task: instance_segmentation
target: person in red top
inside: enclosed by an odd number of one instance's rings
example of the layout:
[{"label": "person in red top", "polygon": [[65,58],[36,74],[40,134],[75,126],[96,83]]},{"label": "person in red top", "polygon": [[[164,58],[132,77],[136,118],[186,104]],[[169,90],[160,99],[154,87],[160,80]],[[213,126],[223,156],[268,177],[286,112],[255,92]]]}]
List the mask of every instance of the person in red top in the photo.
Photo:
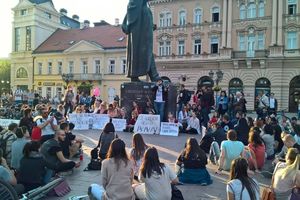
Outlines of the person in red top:
[{"label": "person in red top", "polygon": [[137,112],[133,111],[131,115],[132,116],[128,123],[128,125],[126,127],[126,131],[131,132],[133,132],[134,128],[134,126],[137,120],[138,114]]},{"label": "person in red top", "polygon": [[214,112],[212,117],[209,122],[209,125],[213,125],[217,123],[218,121],[217,112]]},{"label": "person in red top", "polygon": [[248,160],[250,169],[255,171],[260,170],[263,168],[265,160],[265,146],[263,142],[263,140],[260,136],[259,133],[256,128],[251,128],[249,134],[249,142],[248,147],[245,148],[248,149],[250,151],[251,155]]},{"label": "person in red top", "polygon": [[133,105],[132,111],[135,112],[139,115],[140,114],[142,114],[142,110],[137,103],[138,102],[133,101],[132,105]]}]

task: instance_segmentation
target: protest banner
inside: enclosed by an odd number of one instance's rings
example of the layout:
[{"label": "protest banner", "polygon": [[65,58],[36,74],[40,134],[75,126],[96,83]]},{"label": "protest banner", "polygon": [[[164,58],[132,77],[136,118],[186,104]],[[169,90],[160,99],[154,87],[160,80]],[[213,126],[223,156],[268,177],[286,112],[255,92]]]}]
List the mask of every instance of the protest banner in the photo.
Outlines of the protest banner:
[{"label": "protest banner", "polygon": [[73,114],[69,114],[69,121],[74,124],[75,124],[75,126],[74,130],[88,130],[89,128],[90,119],[88,117],[84,117],[83,114],[75,114],[71,113]]},{"label": "protest banner", "polygon": [[141,114],[139,115],[134,127],[134,133],[147,134],[159,134],[160,128],[160,116],[158,115],[151,115]]},{"label": "protest banner", "polygon": [[179,125],[175,123],[163,122],[161,124],[160,135],[173,136],[178,136],[179,132]]},{"label": "protest banner", "polygon": [[20,120],[6,119],[0,119],[0,126],[4,127],[2,128],[6,128],[10,125],[8,124],[15,123],[19,125]]},{"label": "protest banner", "polygon": [[124,131],[125,128],[126,130],[126,123],[127,125],[126,120],[127,119],[121,119],[113,118],[112,123],[114,124],[115,130],[116,131]]}]

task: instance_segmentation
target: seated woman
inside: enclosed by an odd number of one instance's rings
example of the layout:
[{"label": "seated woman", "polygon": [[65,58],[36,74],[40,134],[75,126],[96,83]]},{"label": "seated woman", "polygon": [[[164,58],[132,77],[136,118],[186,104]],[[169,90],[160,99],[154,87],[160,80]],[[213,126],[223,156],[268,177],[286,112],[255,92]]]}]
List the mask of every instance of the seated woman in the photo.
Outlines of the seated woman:
[{"label": "seated woman", "polygon": [[200,125],[199,119],[196,116],[196,114],[193,110],[192,112],[192,116],[190,119],[189,117],[188,126],[186,129],[187,133],[190,134],[201,134]]},{"label": "seated woman", "polygon": [[131,114],[131,118],[128,123],[126,127],[126,131],[129,132],[133,132],[134,128],[134,126],[137,120],[138,114],[137,112],[133,111]]},{"label": "seated woman", "polygon": [[115,132],[115,130],[114,126],[112,122],[112,119],[110,119],[110,122],[106,124],[100,136],[98,144],[96,148],[98,148],[100,147],[99,153],[99,157],[102,159],[105,159],[111,143],[115,138],[118,138],[118,136]]},{"label": "seated woman", "polygon": [[113,104],[109,104],[108,108],[107,113],[110,118],[117,118],[118,116],[118,112],[116,108],[114,108]]},{"label": "seated woman", "polygon": [[230,180],[227,184],[227,199],[230,200],[259,200],[260,198],[260,191],[258,183],[255,179],[249,177],[247,172],[248,166],[247,161],[243,158],[237,158],[232,161],[230,172]]},{"label": "seated woman", "polygon": [[18,174],[18,181],[24,185],[25,186],[25,190],[28,191],[36,188],[40,186],[45,185],[44,184],[43,180],[46,173],[46,164],[42,156],[39,152],[40,145],[39,142],[33,141],[31,141],[25,145],[23,152],[24,156],[21,160],[20,163],[20,168]]},{"label": "seated woman", "polygon": [[119,199],[126,200],[135,200],[135,196],[132,188],[133,174],[133,162],[129,160],[125,148],[125,143],[120,139],[115,139],[111,143],[107,157],[102,163],[102,167],[101,171],[103,188],[105,189],[104,196],[106,200],[115,200]]},{"label": "seated woman", "polygon": [[130,159],[133,160],[134,164],[134,174],[136,180],[138,178],[138,174],[142,161],[143,156],[145,152],[148,147],[145,143],[141,134],[134,134],[132,140],[132,148],[130,152]]},{"label": "seated woman", "polygon": [[[275,141],[274,137],[273,128],[271,125],[267,124],[266,124],[263,129],[264,130],[260,132],[261,137],[263,140],[265,145],[267,157],[268,160],[270,160],[274,159],[275,153]],[[258,129],[260,130],[259,127]]]},{"label": "seated woman", "polygon": [[152,147],[147,149],[144,155],[143,162],[141,166],[139,177],[140,181],[144,183],[133,186],[137,198],[143,200],[171,200],[172,195],[171,184],[169,183],[178,184],[178,179],[175,174],[170,167],[160,162],[159,158],[158,153],[155,147]]},{"label": "seated woman", "polygon": [[200,147],[196,139],[194,138],[189,138],[186,143],[186,147],[178,158],[176,163],[179,167],[179,172],[177,172],[178,176],[180,182],[186,183],[199,184],[204,186],[207,185],[211,184],[212,182],[211,178],[206,168],[207,161],[207,157],[205,153]]},{"label": "seated woman", "polygon": [[250,153],[251,155],[248,160],[249,164],[249,169],[255,171],[260,170],[263,168],[265,161],[265,146],[263,142],[263,140],[260,136],[260,132],[259,128],[255,127],[250,129],[249,138],[249,143],[247,148],[246,148]]},{"label": "seated woman", "polygon": [[274,190],[276,198],[276,200],[285,200],[290,199],[292,189],[295,187],[300,187],[300,173],[299,169],[300,163],[300,155],[297,149],[295,148],[289,148],[287,153],[286,156],[286,162],[281,162],[277,163],[277,164],[274,171],[272,181],[272,187]]},{"label": "seated woman", "polygon": [[219,162],[219,167],[218,171],[219,173],[223,170],[229,171],[230,169],[230,165],[233,160],[241,156],[243,156],[244,148],[243,142],[237,141],[237,135],[236,131],[232,130],[228,130],[230,131],[227,131],[227,140],[222,142],[221,145],[221,152],[217,145],[212,145],[213,150],[211,151],[214,153],[214,157],[218,158],[218,155],[220,155]]}]

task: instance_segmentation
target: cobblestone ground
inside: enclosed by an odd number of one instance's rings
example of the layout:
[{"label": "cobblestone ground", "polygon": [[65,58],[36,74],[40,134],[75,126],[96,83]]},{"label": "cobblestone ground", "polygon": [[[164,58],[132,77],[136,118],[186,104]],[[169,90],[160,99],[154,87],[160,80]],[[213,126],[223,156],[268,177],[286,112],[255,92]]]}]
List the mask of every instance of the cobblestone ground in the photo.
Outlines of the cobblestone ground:
[{"label": "cobblestone ground", "polygon": [[[72,190],[69,194],[64,197],[59,198],[55,197],[48,198],[46,199],[56,200],[60,199],[63,200],[67,199],[72,196],[83,195],[87,194],[87,189],[90,184],[94,183],[101,184],[101,178],[100,171],[83,171],[89,162],[89,158],[90,150],[97,145],[98,139],[101,131],[88,130],[90,131],[75,131],[74,133],[79,137],[86,139],[83,147],[84,151],[84,159],[80,168],[74,170],[74,173],[71,175],[66,177],[69,184]],[[203,186],[188,184],[180,186],[179,187],[183,194],[185,200],[210,200],[208,199],[217,200],[226,199],[226,184],[228,177],[228,173],[221,175],[215,175],[216,168],[217,167],[209,164],[207,166],[213,179],[213,184],[208,186]],[[199,138],[198,136],[182,134],[177,137],[164,136],[156,135],[143,135],[145,142],[149,145],[155,146],[159,151],[160,160],[173,166],[176,159],[180,152],[183,148],[185,142],[188,137],[194,137]],[[119,137],[124,140],[128,148],[130,147],[131,143],[132,133],[118,133]],[[270,180],[262,177],[259,174],[254,176],[259,182],[263,186],[270,184]]]}]

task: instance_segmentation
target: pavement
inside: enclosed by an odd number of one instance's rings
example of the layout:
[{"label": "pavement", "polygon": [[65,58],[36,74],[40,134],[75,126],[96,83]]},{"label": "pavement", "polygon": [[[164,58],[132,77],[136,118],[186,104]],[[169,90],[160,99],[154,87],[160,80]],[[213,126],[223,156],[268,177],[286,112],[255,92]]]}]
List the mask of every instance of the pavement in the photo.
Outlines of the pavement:
[{"label": "pavement", "polygon": [[[65,200],[73,196],[86,195],[89,185],[93,183],[101,184],[101,171],[83,171],[89,162],[90,160],[90,151],[97,145],[100,134],[100,131],[94,130],[88,130],[86,131],[73,131],[77,136],[86,140],[83,146],[84,154],[84,158],[80,167],[80,168],[75,169],[72,175],[66,176],[67,181],[72,189],[70,193],[63,197],[49,197],[44,199],[55,200]],[[208,163],[207,167],[213,179],[213,184],[208,186],[204,186],[189,184],[185,184],[177,187],[181,190],[185,200],[226,200],[226,183],[228,180],[228,172],[224,172],[224,174],[220,175],[215,174],[217,167]],[[151,146],[155,146],[158,150],[161,161],[166,163],[174,168],[174,164],[177,158],[184,147],[184,145],[188,137],[193,137],[200,139],[199,135],[193,135],[181,134],[177,137],[154,135],[142,135],[146,143]],[[131,133],[119,132],[118,136],[126,143],[126,147],[129,149],[131,145],[132,135]],[[260,174],[253,175],[262,187],[270,184],[271,180],[263,178]]]}]

